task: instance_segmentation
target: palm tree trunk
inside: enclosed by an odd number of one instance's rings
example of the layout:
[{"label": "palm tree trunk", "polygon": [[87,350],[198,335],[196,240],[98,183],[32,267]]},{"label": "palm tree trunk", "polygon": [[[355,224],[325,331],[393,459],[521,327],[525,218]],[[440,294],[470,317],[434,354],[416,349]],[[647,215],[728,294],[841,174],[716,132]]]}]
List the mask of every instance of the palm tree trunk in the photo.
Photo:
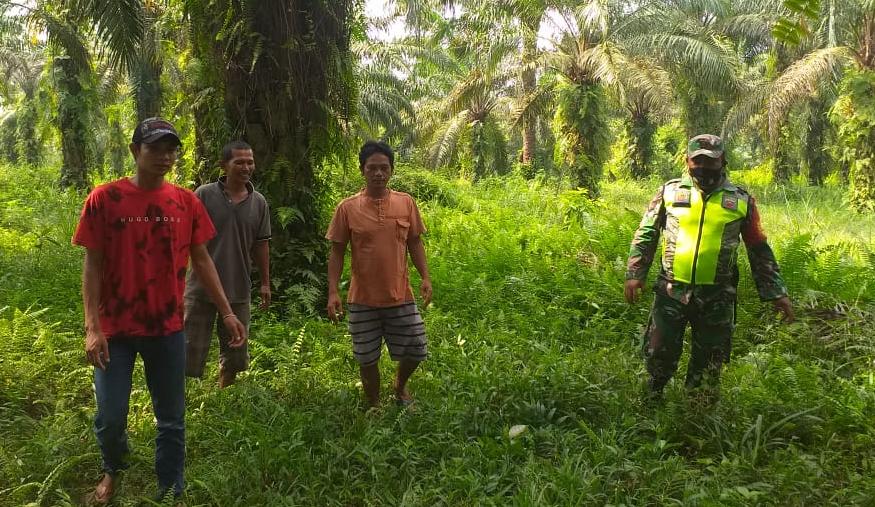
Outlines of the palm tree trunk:
[{"label": "palm tree trunk", "polygon": [[777,141],[771,143],[771,153],[773,160],[773,177],[775,182],[784,182],[788,181],[798,167],[794,162],[789,150],[790,145],[791,147],[789,128],[787,125],[782,125],[777,135]]},{"label": "palm tree trunk", "polygon": [[36,166],[40,164],[43,158],[43,144],[40,138],[37,127],[37,116],[38,116],[36,99],[32,96],[26,96],[17,112],[17,124],[15,134],[17,141],[16,151],[18,152],[20,159],[30,166]]},{"label": "palm tree trunk", "polygon": [[486,161],[484,131],[484,126],[482,120],[476,120],[471,128],[471,143],[472,165],[473,178],[475,181],[485,176],[487,172]]},{"label": "palm tree trunk", "polygon": [[127,148],[127,144],[130,140],[124,131],[119,118],[116,116],[108,122],[109,131],[108,136],[110,140],[109,165],[113,174],[120,177],[125,173],[128,163],[130,155]]},{"label": "palm tree trunk", "polygon": [[149,5],[143,4],[143,42],[131,73],[131,80],[134,86],[134,101],[137,106],[137,121],[161,115],[161,74],[163,70],[161,62],[160,36],[157,21],[161,14],[156,4]]},{"label": "palm tree trunk", "polygon": [[58,104],[57,125],[61,138],[62,162],[60,178],[60,184],[62,188],[74,187],[85,190],[88,186],[87,175],[91,159],[90,152],[93,148],[93,127],[90,123],[89,101],[85,96],[82,84],[84,75],[87,71],[79,68],[73,59],[66,57],[56,57],[54,61],[55,83],[58,93]]},{"label": "palm tree trunk", "polygon": [[[224,95],[224,112],[233,137],[245,139],[252,145],[260,176],[260,187],[276,214],[271,251],[276,255],[276,271],[297,283],[317,277],[324,269],[324,241],[319,232],[319,199],[323,188],[315,173],[316,168],[331,151],[345,149],[335,145],[333,117],[351,118],[352,75],[349,45],[353,2],[346,0],[259,0],[256,8],[225,0],[202,12],[193,12],[192,23],[205,22],[214,32],[199,56],[220,65]],[[223,24],[211,21],[229,14],[234,19],[245,20],[248,39],[223,62],[215,59],[209,44],[217,39]],[[212,125],[201,125],[209,133]],[[326,106],[335,106],[330,112]]]},{"label": "palm tree trunk", "polygon": [[[533,32],[530,28],[526,27],[523,34],[522,61],[525,66],[521,74],[522,95],[526,97],[535,91],[536,83],[536,79],[535,70],[529,66],[536,59],[537,47],[536,38],[537,30]],[[521,162],[526,165],[531,165],[535,157],[536,143],[536,125],[534,121],[523,121],[522,151]]]},{"label": "palm tree trunk", "polygon": [[681,108],[683,112],[683,119],[686,129],[687,136],[691,137],[702,134],[719,134],[722,126],[722,119],[727,108],[724,102],[694,87],[690,87],[685,91],[681,90],[678,97],[681,103]]},{"label": "palm tree trunk", "polygon": [[20,157],[16,133],[18,129],[18,112],[15,111],[5,117],[0,124],[0,160],[11,165],[15,165],[19,164]]},{"label": "palm tree trunk", "polygon": [[862,68],[871,70],[875,68],[875,16],[868,15],[864,17],[861,29],[860,46],[858,53],[858,58]]},{"label": "palm tree trunk", "polygon": [[647,112],[637,108],[632,115],[630,128],[629,130],[632,141],[632,149],[631,172],[632,177],[636,179],[642,179],[648,175],[652,156],[652,141],[657,127],[651,122]]},{"label": "palm tree trunk", "polygon": [[144,5],[144,28],[143,41],[132,76],[138,121],[152,117],[160,116],[162,103],[161,77],[163,69],[160,48],[160,35],[158,31],[157,19],[160,15],[156,5],[148,6]]},{"label": "palm tree trunk", "polygon": [[825,148],[830,125],[827,116],[827,110],[830,105],[821,99],[811,104],[811,117],[808,127],[805,144],[803,150],[808,170],[808,180],[811,185],[821,185],[834,163]]},{"label": "palm tree trunk", "polygon": [[861,212],[875,212],[875,119],[875,70],[869,69],[859,71],[851,75],[844,87],[847,97],[845,97],[853,107],[838,108],[846,113],[841,120],[844,125],[839,129],[842,135],[846,153],[850,153],[845,160],[850,163],[849,180],[849,201],[854,208]]},{"label": "palm tree trunk", "polygon": [[216,176],[217,161],[223,144],[233,139],[229,123],[230,117],[225,111],[225,96],[224,47],[216,42],[216,36],[222,29],[223,18],[212,15],[209,9],[202,11],[193,3],[190,14],[192,21],[191,27],[193,54],[185,73],[192,78],[183,82],[182,89],[189,96],[199,98],[191,105],[194,119],[194,165],[193,172],[196,183],[201,184],[208,182]]},{"label": "palm tree trunk", "polygon": [[557,121],[562,142],[559,144],[564,147],[563,158],[573,185],[586,189],[591,197],[599,196],[603,165],[607,158],[609,149],[609,129],[604,109],[604,93],[596,84],[581,84],[571,83],[560,91],[559,105],[557,109]]},{"label": "palm tree trunk", "polygon": [[135,101],[137,110],[137,117],[138,121],[152,117],[160,116],[161,112],[162,96],[162,91],[160,83],[162,68],[160,62],[154,61],[147,55],[143,55],[137,67],[134,72],[133,80]]}]

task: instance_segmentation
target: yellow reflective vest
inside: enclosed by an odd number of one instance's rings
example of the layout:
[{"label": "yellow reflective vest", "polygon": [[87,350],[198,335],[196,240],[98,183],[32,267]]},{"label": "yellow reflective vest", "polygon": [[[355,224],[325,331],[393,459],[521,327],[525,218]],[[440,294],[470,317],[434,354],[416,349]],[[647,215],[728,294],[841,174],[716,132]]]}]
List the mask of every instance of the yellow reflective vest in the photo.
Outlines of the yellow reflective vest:
[{"label": "yellow reflective vest", "polygon": [[726,275],[732,276],[728,266],[735,266],[742,223],[748,212],[749,195],[728,182],[708,195],[703,195],[687,177],[666,186],[664,196],[666,219],[663,264],[674,280],[697,285],[708,285],[723,282]]}]

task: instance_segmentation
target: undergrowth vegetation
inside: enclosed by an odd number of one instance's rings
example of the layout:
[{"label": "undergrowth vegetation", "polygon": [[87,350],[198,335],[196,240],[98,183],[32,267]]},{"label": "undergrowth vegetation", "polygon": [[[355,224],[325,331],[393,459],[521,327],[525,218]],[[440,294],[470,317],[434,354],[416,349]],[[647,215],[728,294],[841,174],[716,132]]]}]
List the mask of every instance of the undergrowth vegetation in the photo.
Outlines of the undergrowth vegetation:
[{"label": "undergrowth vegetation", "polygon": [[[781,325],[769,306],[759,303],[743,254],[737,330],[718,405],[708,409],[687,398],[678,384],[670,384],[664,406],[649,406],[641,400],[643,369],[637,346],[649,305],[629,306],[622,301],[622,281],[629,240],[657,183],[605,182],[600,199],[511,176],[468,183],[400,167],[394,186],[417,197],[428,229],[426,241],[436,300],[424,313],[430,340],[430,359],[411,381],[417,410],[400,410],[388,403],[377,416],[362,412],[357,370],[345,329],[315,315],[290,314],[282,303],[253,317],[252,368],[234,388],[218,391],[214,359],[204,380],[187,384],[187,505],[851,505],[875,504],[875,218],[845,211],[842,189],[829,187],[775,186],[750,171],[734,175],[758,197],[766,227],[796,304],[799,322]],[[99,453],[90,429],[94,406],[90,373],[82,351],[81,252],[69,244],[83,196],[54,189],[52,170],[25,172],[2,166],[0,182],[0,505],[77,505],[99,476]],[[116,503],[132,506],[155,490],[152,469],[154,423],[147,390],[138,365],[128,424],[134,454]],[[381,362],[386,394],[393,364],[385,357]]]}]

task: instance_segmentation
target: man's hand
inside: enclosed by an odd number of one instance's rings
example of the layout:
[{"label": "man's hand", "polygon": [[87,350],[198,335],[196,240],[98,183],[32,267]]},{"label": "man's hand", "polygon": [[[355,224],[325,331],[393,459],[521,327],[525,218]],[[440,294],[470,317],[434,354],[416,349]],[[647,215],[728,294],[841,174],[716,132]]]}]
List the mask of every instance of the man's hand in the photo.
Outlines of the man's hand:
[{"label": "man's hand", "polygon": [[780,298],[773,301],[773,306],[778,312],[782,314],[782,320],[786,323],[790,323],[795,321],[795,317],[789,297],[785,296]]},{"label": "man's hand", "polygon": [[625,281],[624,288],[624,295],[627,302],[631,304],[637,302],[640,296],[643,291],[645,285],[643,280],[631,279]]},{"label": "man's hand", "polygon": [[248,334],[245,327],[235,315],[223,318],[223,323],[230,336],[229,346],[233,348],[238,348],[245,344],[248,338]]},{"label": "man's hand", "polygon": [[266,310],[269,306],[271,302],[271,289],[269,284],[262,284],[260,287],[260,295],[261,301],[259,306],[261,310]]},{"label": "man's hand", "polygon": [[85,350],[89,363],[103,370],[108,366],[110,359],[108,342],[103,332],[98,329],[88,329],[86,333],[85,344]]},{"label": "man's hand", "polygon": [[423,279],[421,283],[420,290],[420,295],[422,299],[422,304],[424,308],[428,307],[432,299],[432,285],[430,279]]},{"label": "man's hand", "polygon": [[327,306],[327,313],[330,320],[335,323],[339,321],[343,314],[343,307],[338,293],[330,292],[329,294]]}]

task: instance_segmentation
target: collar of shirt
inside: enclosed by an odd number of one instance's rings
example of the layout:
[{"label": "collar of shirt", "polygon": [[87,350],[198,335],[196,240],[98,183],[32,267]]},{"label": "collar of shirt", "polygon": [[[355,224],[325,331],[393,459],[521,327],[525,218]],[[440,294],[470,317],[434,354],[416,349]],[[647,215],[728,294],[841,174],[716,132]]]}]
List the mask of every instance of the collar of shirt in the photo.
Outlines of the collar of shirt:
[{"label": "collar of shirt", "polygon": [[385,221],[386,213],[389,208],[390,202],[393,192],[392,190],[388,189],[385,198],[373,198],[367,195],[366,191],[364,188],[360,193],[359,207],[361,207],[367,204],[371,204],[376,207],[378,215],[378,220],[381,224]]},{"label": "collar of shirt", "polygon": [[[217,181],[220,189],[227,195],[226,188],[226,182],[227,176],[221,176]],[[255,191],[254,186],[249,180],[246,184],[246,188],[249,196],[251,196]]]}]

